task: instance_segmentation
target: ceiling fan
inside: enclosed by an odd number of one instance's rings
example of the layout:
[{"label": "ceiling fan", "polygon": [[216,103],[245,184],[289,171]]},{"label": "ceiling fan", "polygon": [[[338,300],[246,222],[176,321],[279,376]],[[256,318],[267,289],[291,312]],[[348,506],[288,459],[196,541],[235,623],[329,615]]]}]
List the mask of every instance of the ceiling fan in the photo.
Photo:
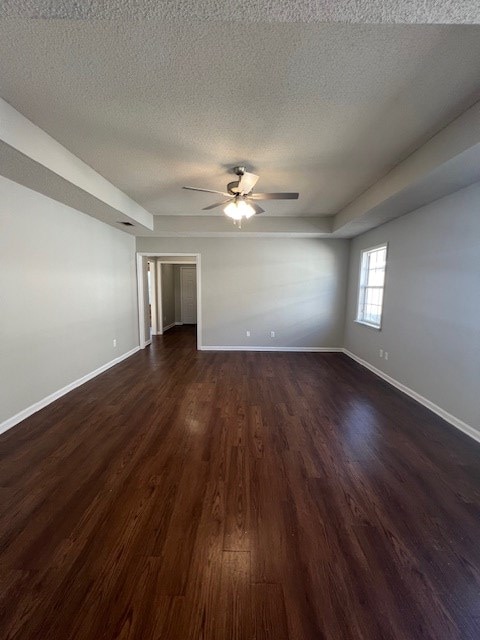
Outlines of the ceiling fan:
[{"label": "ceiling fan", "polygon": [[264,213],[264,210],[257,203],[257,201],[268,200],[285,200],[298,199],[299,193],[294,192],[288,193],[253,193],[253,189],[259,178],[257,175],[247,172],[244,166],[234,167],[233,171],[238,177],[238,181],[234,181],[227,184],[227,191],[223,192],[214,190],[185,186],[183,188],[189,190],[219,194],[228,198],[203,208],[203,210],[210,210],[225,205],[224,210],[225,214],[241,226],[241,222],[243,218],[247,219],[256,214]]}]

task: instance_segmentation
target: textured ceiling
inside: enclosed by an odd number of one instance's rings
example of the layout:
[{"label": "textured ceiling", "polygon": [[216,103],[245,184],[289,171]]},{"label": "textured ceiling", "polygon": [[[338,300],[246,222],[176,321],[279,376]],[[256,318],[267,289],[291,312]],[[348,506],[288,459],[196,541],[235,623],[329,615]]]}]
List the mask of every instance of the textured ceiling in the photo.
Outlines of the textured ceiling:
[{"label": "textured ceiling", "polygon": [[[0,23],[0,96],[154,214],[196,214],[216,198],[179,189],[185,184],[223,190],[229,178],[228,168],[241,161],[261,175],[257,190],[300,190],[299,202],[265,203],[270,215],[328,215],[336,212],[479,98],[480,27],[462,26],[254,23],[234,25],[219,21],[186,22],[106,20],[102,21],[2,19]],[[84,5],[74,2],[61,5],[65,8]],[[207,4],[221,11],[222,2]],[[280,3],[266,3],[273,10]],[[57,3],[44,2],[54,10]]]},{"label": "textured ceiling", "polygon": [[41,18],[98,19],[131,19],[194,20],[249,22],[336,22],[365,23],[478,23],[480,19],[480,6],[478,0],[262,0],[109,0],[65,0],[61,1],[43,0],[4,0],[0,8],[0,15]]}]

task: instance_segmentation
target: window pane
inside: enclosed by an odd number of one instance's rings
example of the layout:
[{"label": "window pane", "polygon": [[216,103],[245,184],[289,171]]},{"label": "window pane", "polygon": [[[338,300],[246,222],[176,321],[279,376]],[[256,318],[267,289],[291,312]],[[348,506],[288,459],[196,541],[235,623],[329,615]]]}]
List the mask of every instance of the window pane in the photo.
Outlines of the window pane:
[{"label": "window pane", "polygon": [[376,268],[368,272],[368,279],[367,286],[377,286],[382,287],[384,283],[384,273],[385,273],[383,268]]},{"label": "window pane", "polygon": [[367,288],[365,297],[366,299],[366,304],[370,305],[372,304],[376,304],[376,290]]},{"label": "window pane", "polygon": [[369,262],[369,257],[368,253],[364,253],[362,257],[362,264],[361,281],[361,285],[364,286],[367,282],[368,278]]},{"label": "window pane", "polygon": [[383,248],[378,250],[378,258],[377,262],[378,266],[380,266],[384,267],[386,262],[386,247]]}]

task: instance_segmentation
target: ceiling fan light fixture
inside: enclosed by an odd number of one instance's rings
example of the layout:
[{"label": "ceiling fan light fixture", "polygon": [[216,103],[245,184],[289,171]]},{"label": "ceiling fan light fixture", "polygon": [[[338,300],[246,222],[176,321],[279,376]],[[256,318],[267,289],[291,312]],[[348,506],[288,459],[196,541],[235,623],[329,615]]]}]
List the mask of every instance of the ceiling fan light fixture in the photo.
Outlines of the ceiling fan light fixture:
[{"label": "ceiling fan light fixture", "polygon": [[237,221],[244,219],[242,218],[248,219],[252,217],[255,213],[254,208],[248,203],[244,200],[240,199],[230,202],[224,209],[224,213],[229,217]]},{"label": "ceiling fan light fixture", "polygon": [[298,192],[259,193],[257,192],[253,193],[253,189],[259,178],[259,176],[246,171],[244,166],[234,167],[233,172],[239,177],[238,181],[228,183],[226,192],[197,187],[183,186],[184,189],[206,193],[213,193],[225,196],[228,199],[211,204],[202,208],[203,211],[209,211],[218,207],[222,207],[226,216],[233,220],[236,225],[240,228],[243,219],[247,220],[255,215],[265,213],[265,210],[258,204],[257,200],[296,200],[299,196]]}]

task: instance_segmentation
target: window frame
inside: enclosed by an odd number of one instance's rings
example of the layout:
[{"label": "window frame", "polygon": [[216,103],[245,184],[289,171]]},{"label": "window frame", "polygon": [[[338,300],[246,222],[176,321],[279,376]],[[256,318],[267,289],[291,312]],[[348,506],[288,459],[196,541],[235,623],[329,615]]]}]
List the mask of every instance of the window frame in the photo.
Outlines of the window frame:
[{"label": "window frame", "polygon": [[[388,256],[388,242],[384,242],[377,245],[360,250],[360,259],[358,285],[357,304],[356,310],[355,323],[372,328],[381,332],[383,321],[383,316],[384,302],[386,283]],[[380,249],[385,249],[385,264],[383,285],[381,288],[383,293],[380,320],[378,325],[363,319],[360,316],[360,311],[362,291],[366,286],[361,284],[364,277],[363,263],[364,255]]]}]

